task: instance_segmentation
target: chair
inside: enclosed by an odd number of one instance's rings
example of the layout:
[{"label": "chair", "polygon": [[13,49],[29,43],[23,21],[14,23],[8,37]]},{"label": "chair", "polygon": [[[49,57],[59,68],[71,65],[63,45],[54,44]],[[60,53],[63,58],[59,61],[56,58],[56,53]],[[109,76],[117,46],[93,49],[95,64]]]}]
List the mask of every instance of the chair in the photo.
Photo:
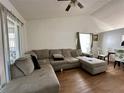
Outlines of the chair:
[{"label": "chair", "polygon": [[104,54],[102,50],[100,48],[98,51],[98,59],[105,60],[107,56],[108,55]]},{"label": "chair", "polygon": [[117,63],[120,68],[120,63],[123,63],[124,65],[124,50],[120,49],[116,49],[115,52],[115,59],[114,67],[115,69]]}]

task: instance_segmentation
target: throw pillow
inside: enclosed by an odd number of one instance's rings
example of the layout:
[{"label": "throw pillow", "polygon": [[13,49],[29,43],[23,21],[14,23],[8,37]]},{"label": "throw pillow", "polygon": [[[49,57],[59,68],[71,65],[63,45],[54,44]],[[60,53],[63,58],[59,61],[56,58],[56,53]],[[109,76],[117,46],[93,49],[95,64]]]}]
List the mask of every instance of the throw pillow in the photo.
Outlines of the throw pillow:
[{"label": "throw pillow", "polygon": [[64,56],[61,54],[53,54],[54,61],[55,60],[64,60]]},{"label": "throw pillow", "polygon": [[30,56],[25,56],[20,58],[19,58],[15,61],[15,65],[25,74],[23,75],[30,75],[34,70],[34,65],[32,61]]},{"label": "throw pillow", "polygon": [[40,69],[41,68],[36,57],[32,55],[31,54],[31,58],[32,60],[34,65],[34,69]]}]

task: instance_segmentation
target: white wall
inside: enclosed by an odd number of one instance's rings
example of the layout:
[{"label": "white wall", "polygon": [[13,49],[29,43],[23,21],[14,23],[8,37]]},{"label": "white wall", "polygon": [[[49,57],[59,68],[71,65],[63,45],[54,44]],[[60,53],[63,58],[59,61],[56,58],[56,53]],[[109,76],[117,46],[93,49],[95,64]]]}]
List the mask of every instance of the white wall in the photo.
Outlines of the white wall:
[{"label": "white wall", "polygon": [[114,52],[114,49],[121,49],[122,48],[121,44],[122,40],[122,35],[124,35],[124,28],[120,29],[119,29],[106,32],[100,33],[99,36],[100,37],[99,40],[99,46],[103,51],[104,52],[108,51],[109,50],[113,50]]},{"label": "white wall", "polygon": [[92,18],[92,17],[85,15],[87,16],[83,16],[69,17],[59,18],[39,20],[32,20],[27,22],[27,30],[28,50],[35,49],[45,49],[62,48],[76,48],[76,32],[92,33],[96,33],[100,31],[101,31]]},{"label": "white wall", "polygon": [[[124,28],[120,29],[110,31],[104,32],[103,32],[99,34],[99,39],[98,46],[102,51],[103,53],[107,55],[108,51],[115,51],[115,49],[124,49],[124,47],[121,46],[122,40],[122,35],[124,35]],[[113,63],[115,59],[115,55],[110,55],[110,61],[113,61]]]},{"label": "white wall", "polygon": [[23,54],[28,50],[27,47],[28,49],[27,44],[27,28],[26,23],[25,23],[22,29],[21,38],[21,46],[22,44],[21,49],[22,54]]}]

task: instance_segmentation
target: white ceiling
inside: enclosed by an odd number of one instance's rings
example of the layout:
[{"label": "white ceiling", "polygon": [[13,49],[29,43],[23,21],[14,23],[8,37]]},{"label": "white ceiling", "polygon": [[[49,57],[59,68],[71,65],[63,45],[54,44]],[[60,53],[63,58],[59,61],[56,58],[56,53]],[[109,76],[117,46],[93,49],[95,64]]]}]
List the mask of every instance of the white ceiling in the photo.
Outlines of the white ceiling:
[{"label": "white ceiling", "polygon": [[57,0],[10,0],[12,3],[24,18],[28,20],[43,18],[52,18],[56,17],[71,16],[75,16],[85,14],[85,15],[87,14],[91,14],[95,12],[97,10],[104,6],[112,0],[77,0],[80,1],[84,6],[83,10],[78,7],[72,7],[69,12],[65,12],[65,8],[66,8],[69,2],[70,1],[62,1],[58,2]]},{"label": "white ceiling", "polygon": [[124,28],[124,0],[111,0],[113,1],[109,3],[104,7],[98,10],[91,15],[97,18],[97,20],[98,20],[102,22],[103,23],[102,26],[101,24],[102,28],[104,23],[105,26],[109,28],[105,30],[111,30],[115,29]]}]

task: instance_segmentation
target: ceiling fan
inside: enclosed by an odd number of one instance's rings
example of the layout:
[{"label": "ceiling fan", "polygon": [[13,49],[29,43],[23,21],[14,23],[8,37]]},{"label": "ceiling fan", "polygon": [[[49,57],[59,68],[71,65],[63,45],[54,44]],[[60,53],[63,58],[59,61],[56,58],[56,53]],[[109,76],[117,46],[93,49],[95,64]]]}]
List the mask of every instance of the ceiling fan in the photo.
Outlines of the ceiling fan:
[{"label": "ceiling fan", "polygon": [[81,8],[85,7],[78,1],[76,0],[57,0],[60,1],[70,1],[70,2],[65,10],[66,11],[68,12],[72,6],[76,6],[76,5]]}]

